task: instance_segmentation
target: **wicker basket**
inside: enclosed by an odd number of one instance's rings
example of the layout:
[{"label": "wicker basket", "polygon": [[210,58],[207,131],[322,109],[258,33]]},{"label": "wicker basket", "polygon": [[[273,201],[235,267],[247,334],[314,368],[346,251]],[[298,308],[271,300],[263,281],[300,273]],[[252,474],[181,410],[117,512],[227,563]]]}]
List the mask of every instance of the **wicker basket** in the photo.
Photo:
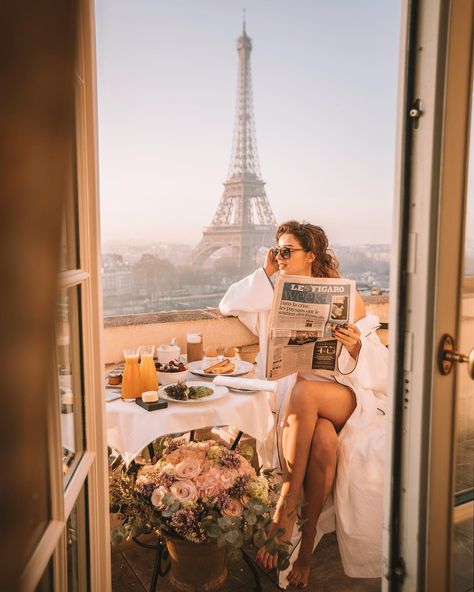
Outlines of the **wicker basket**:
[{"label": "wicker basket", "polygon": [[237,358],[241,360],[247,361],[251,363],[255,363],[256,356],[259,350],[259,344],[252,344],[248,345],[241,346],[236,349]]}]

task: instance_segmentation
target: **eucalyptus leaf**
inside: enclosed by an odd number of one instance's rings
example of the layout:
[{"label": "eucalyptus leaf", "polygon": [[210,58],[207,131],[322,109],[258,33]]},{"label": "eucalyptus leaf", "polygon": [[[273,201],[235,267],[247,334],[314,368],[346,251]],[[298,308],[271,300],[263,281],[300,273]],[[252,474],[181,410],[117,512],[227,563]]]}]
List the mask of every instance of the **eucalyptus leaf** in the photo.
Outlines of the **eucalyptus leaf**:
[{"label": "eucalyptus leaf", "polygon": [[253,529],[251,526],[247,525],[244,528],[243,532],[245,541],[247,541],[247,542],[252,540],[253,533]]},{"label": "eucalyptus leaf", "polygon": [[226,516],[221,516],[223,517],[218,518],[217,522],[220,528],[224,531],[226,531],[230,529],[232,525],[231,524],[230,517]]},{"label": "eucalyptus leaf", "polygon": [[271,554],[274,555],[277,553],[279,544],[276,538],[272,537],[272,538],[267,540],[264,545],[266,550]]},{"label": "eucalyptus leaf", "polygon": [[269,510],[268,506],[265,504],[261,502],[255,502],[252,508],[254,512],[258,515],[262,515],[267,511]]},{"label": "eucalyptus leaf", "polygon": [[168,494],[165,494],[162,500],[162,502],[165,506],[169,506],[173,504],[176,500],[176,498],[170,493],[166,493]]},{"label": "eucalyptus leaf", "polygon": [[233,561],[238,561],[242,559],[243,559],[243,554],[240,548],[231,548],[228,552],[228,558]]},{"label": "eucalyptus leaf", "polygon": [[248,524],[252,525],[256,524],[257,520],[257,515],[249,510],[245,510],[243,514],[243,515],[245,519]]},{"label": "eucalyptus leaf", "polygon": [[114,530],[111,534],[111,541],[112,545],[116,545],[121,543],[123,540],[122,534],[116,531],[118,530]]},{"label": "eucalyptus leaf", "polygon": [[239,531],[235,530],[228,530],[224,535],[224,537],[227,543],[229,543],[233,545],[235,545],[238,539],[239,533],[240,535]]},{"label": "eucalyptus leaf", "polygon": [[253,539],[254,544],[258,547],[262,547],[265,543],[267,539],[266,532],[262,529],[258,529],[258,530],[254,532]]},{"label": "eucalyptus leaf", "polygon": [[218,525],[214,523],[212,523],[204,525],[204,528],[209,537],[213,538],[217,538],[222,532]]}]

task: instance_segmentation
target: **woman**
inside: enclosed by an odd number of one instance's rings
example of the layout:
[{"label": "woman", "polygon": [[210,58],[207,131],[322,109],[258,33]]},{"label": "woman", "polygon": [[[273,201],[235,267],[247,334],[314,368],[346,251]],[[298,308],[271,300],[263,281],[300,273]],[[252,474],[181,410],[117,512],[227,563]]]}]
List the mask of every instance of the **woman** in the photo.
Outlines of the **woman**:
[{"label": "woman", "polygon": [[[382,506],[384,442],[384,408],[386,396],[387,353],[376,334],[378,319],[372,315],[366,316],[364,303],[357,293],[354,324],[348,323],[335,329],[333,335],[342,345],[336,375],[331,379],[309,374],[295,374],[280,380],[276,399],[273,403],[277,417],[277,434],[281,435],[283,484],[269,534],[277,533],[280,542],[293,540],[299,501],[304,497],[303,516],[305,520],[296,560],[287,571],[280,579],[280,585],[290,584],[303,588],[308,584],[311,555],[315,545],[324,533],[334,529],[332,506],[327,502],[334,485],[334,503],[337,536],[344,568],[347,574],[356,577],[376,577],[381,575]],[[268,317],[272,302],[273,288],[270,279],[273,274],[325,277],[339,277],[337,261],[329,250],[327,237],[321,227],[290,221],[279,226],[276,235],[279,246],[268,251],[264,267],[230,287],[220,304],[222,314],[235,315],[259,337],[260,345],[257,373],[263,377],[265,363]],[[262,547],[257,554],[257,561],[265,568],[276,568],[277,558]]]}]

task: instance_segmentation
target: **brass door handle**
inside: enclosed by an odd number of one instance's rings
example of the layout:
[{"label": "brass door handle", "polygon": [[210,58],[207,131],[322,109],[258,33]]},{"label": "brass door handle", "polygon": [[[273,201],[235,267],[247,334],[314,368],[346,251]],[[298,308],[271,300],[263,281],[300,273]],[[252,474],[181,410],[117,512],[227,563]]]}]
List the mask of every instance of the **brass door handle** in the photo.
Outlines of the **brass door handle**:
[{"label": "brass door handle", "polygon": [[441,374],[446,375],[450,373],[454,362],[461,363],[467,363],[467,366],[469,377],[474,380],[474,347],[467,356],[454,350],[455,345],[454,340],[451,335],[445,334],[441,339],[438,354],[438,366]]}]

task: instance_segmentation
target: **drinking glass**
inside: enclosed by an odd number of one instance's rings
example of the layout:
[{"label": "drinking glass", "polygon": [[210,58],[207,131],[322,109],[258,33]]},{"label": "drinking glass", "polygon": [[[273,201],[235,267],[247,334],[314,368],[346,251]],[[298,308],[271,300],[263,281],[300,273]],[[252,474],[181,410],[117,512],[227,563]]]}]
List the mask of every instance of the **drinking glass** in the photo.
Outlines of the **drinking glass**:
[{"label": "drinking glass", "polygon": [[187,344],[187,361],[190,362],[201,360],[203,359],[203,343],[202,334],[198,333],[188,333],[186,338]]}]

